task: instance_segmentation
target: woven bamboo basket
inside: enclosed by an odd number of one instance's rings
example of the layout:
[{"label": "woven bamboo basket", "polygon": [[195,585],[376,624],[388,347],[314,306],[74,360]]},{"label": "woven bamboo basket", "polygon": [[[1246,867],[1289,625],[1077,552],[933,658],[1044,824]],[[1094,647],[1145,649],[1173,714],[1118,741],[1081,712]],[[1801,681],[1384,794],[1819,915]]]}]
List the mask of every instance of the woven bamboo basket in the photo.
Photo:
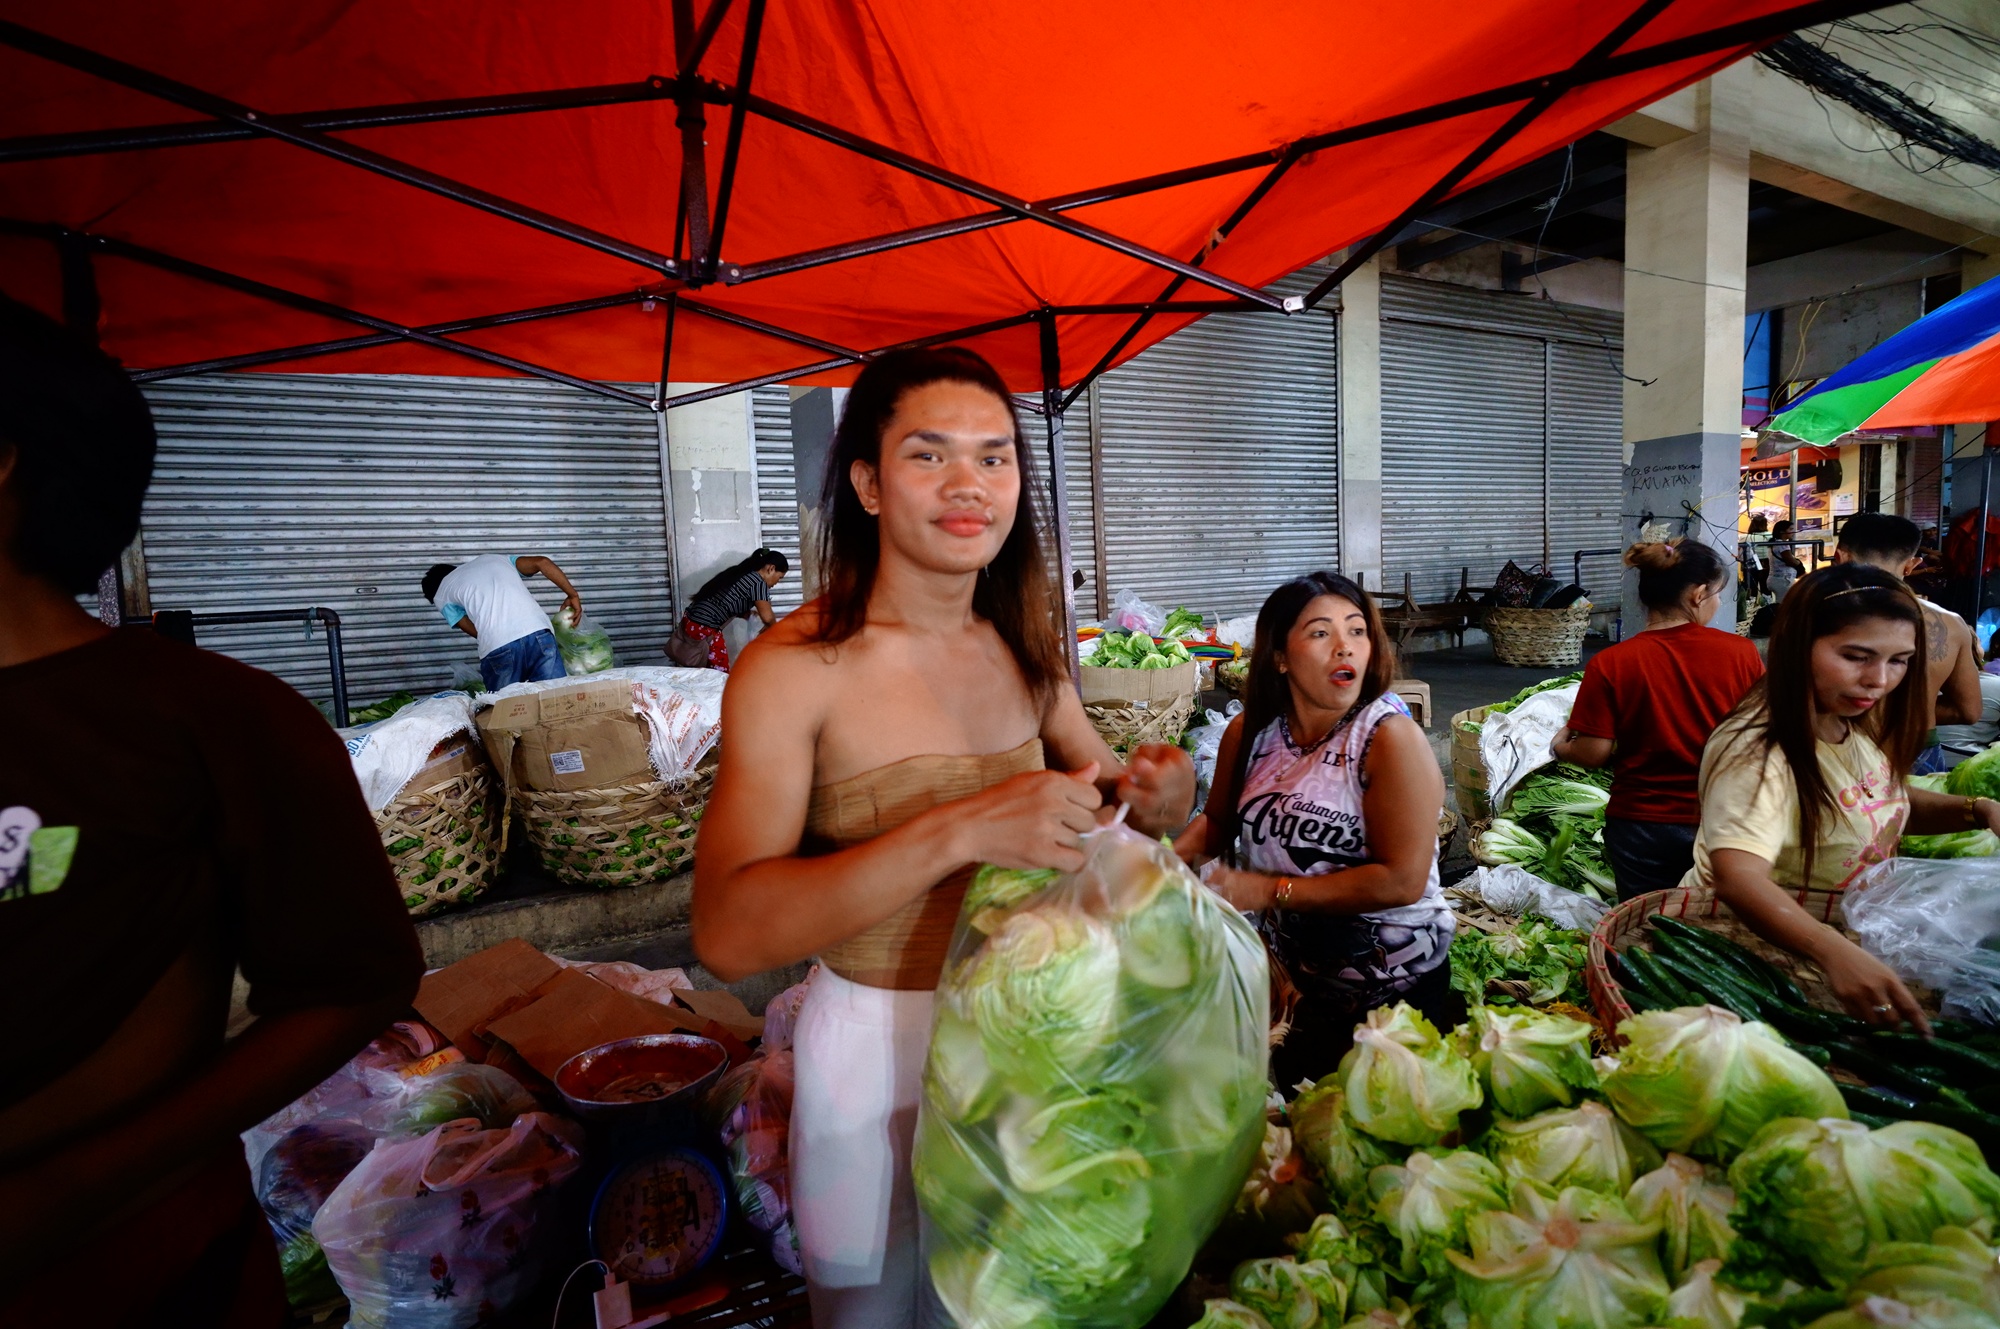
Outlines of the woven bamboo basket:
[{"label": "woven bamboo basket", "polygon": [[1493,608],[1487,611],[1482,625],[1492,641],[1496,658],[1506,665],[1533,667],[1572,667],[1578,664],[1593,608],[1587,602],[1560,609]]},{"label": "woven bamboo basket", "polygon": [[408,908],[414,917],[432,914],[450,906],[472,902],[492,884],[500,860],[502,799],[492,770],[484,765],[426,789],[404,792],[375,814],[376,824]]},{"label": "woven bamboo basket", "polygon": [[[1810,962],[1759,937],[1705,886],[1649,893],[1617,905],[1601,918],[1591,937],[1586,981],[1606,1039],[1617,1044],[1616,1025],[1634,1014],[1608,964],[1610,954],[1637,945],[1649,950],[1653,918],[1661,915],[1717,932],[1765,959],[1790,976],[1813,1005],[1833,1012],[1842,1009],[1819,969]],[[1804,889],[1793,892],[1793,898],[1812,917],[1852,936],[1843,919],[1841,893]],[[1936,1015],[1939,1005],[1938,995],[1913,984],[1910,991],[1929,1014]]]},{"label": "woven bamboo basket", "polygon": [[1490,705],[1456,713],[1451,719],[1451,775],[1458,809],[1467,823],[1482,823],[1490,818],[1492,810],[1487,791],[1487,777],[1481,752],[1479,727],[1491,709]]},{"label": "woven bamboo basket", "polygon": [[1179,742],[1194,713],[1195,697],[1191,694],[1180,694],[1168,700],[1151,702],[1138,701],[1086,703],[1084,709],[1096,728],[1122,760],[1137,746],[1150,743],[1174,744]]},{"label": "woven bamboo basket", "polygon": [[513,808],[544,869],[561,882],[603,888],[631,886],[669,878],[692,867],[696,835],[715,777],[712,761],[686,778],[570,792],[515,790]]}]

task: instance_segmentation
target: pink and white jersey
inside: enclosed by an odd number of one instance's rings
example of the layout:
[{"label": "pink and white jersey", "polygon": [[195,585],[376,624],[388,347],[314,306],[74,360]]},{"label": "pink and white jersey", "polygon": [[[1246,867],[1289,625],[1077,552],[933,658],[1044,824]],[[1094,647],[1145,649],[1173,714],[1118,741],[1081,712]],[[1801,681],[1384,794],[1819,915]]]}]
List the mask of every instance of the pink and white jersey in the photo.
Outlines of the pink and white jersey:
[{"label": "pink and white jersey", "polygon": [[[1391,692],[1357,709],[1320,742],[1303,748],[1293,742],[1286,719],[1275,721],[1254,738],[1239,801],[1238,856],[1244,869],[1273,875],[1318,876],[1371,861],[1362,797],[1366,788],[1364,761],[1379,725],[1389,716],[1410,714],[1402,699]],[[1435,854],[1423,896],[1411,905],[1361,915],[1274,910],[1265,927],[1288,967],[1338,987],[1401,987],[1444,962],[1454,928],[1451,911],[1442,897]]]}]

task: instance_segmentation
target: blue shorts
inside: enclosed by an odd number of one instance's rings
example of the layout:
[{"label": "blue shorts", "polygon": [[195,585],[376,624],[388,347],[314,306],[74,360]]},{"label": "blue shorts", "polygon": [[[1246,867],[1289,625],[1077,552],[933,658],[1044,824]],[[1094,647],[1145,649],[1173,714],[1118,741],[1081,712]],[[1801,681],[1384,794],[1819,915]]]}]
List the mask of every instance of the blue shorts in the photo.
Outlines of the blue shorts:
[{"label": "blue shorts", "polygon": [[544,629],[530,634],[493,650],[480,659],[480,671],[487,688],[495,691],[518,682],[537,682],[564,678],[566,674],[557,641],[551,630]]}]

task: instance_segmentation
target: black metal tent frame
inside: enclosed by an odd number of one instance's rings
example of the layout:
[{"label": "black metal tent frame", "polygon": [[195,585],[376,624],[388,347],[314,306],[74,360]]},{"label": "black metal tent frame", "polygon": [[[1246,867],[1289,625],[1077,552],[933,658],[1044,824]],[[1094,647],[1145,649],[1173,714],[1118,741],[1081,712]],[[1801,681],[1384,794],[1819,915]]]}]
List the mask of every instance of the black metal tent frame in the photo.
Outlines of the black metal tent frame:
[{"label": "black metal tent frame", "polygon": [[[273,115],[14,23],[0,20],[0,43],[207,116],[201,121],[0,139],[0,163],[271,137],[638,265],[660,275],[653,287],[415,327],[122,240],[44,222],[0,218],[0,231],[48,238],[61,253],[66,310],[96,312],[90,255],[117,257],[371,330],[363,335],[133,371],[138,382],[254,367],[408,341],[664,414],[674,407],[859,364],[892,351],[959,341],[1034,322],[1039,328],[1043,384],[1037,412],[1047,418],[1053,515],[1064,598],[1075,623],[1061,426],[1064,412],[1155,317],[1231,312],[1298,313],[1314,309],[1344,280],[1574,88],[1748,44],[1876,8],[1882,0],[1810,0],[1767,15],[1620,53],[1620,48],[1675,1],[1642,0],[1570,67],[1256,152],[1039,200],[1024,199],[755,95],[752,86],[766,0],[747,0],[735,83],[724,85],[696,73],[733,0],[711,0],[697,22],[694,0],[673,0],[678,72],[623,84]],[[1152,301],[1037,306],[1009,316],[884,347],[855,349],[715,306],[688,294],[715,283],[731,286],[1024,221],[1046,226],[1169,272],[1172,278]],[[337,131],[657,101],[673,101],[683,146],[680,201],[671,254],[639,245],[341,139]],[[1508,120],[1438,177],[1373,237],[1349,248],[1342,262],[1305,296],[1277,297],[1209,271],[1202,265],[1297,162],[1316,152],[1519,102]],[[983,202],[989,211],[752,263],[722,257],[744,127],[752,114]],[[649,397],[453,339],[459,333],[660,300],[669,305],[657,393]],[[1066,215],[1083,207],[1260,168],[1265,173],[1199,255],[1179,260]],[[675,317],[682,310],[818,351],[818,360],[668,398]],[[1069,314],[1131,317],[1129,326],[1081,380],[1064,393],[1055,319]],[[728,108],[728,125],[717,188],[711,206],[704,135],[710,106]],[[1226,298],[1175,300],[1188,281],[1210,287]]]}]

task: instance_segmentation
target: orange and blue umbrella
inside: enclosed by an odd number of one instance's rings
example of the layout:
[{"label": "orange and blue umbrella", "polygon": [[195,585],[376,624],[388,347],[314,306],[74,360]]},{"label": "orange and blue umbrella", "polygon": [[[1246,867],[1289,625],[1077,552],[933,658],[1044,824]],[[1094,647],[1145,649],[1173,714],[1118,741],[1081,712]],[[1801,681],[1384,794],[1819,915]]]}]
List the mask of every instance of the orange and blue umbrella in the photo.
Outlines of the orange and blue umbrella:
[{"label": "orange and blue umbrella", "polygon": [[1891,429],[1925,425],[2000,420],[2000,280],[1992,280],[1947,303],[1820,382],[1770,421],[1766,428],[1814,444],[1828,443],[1857,429]]}]

